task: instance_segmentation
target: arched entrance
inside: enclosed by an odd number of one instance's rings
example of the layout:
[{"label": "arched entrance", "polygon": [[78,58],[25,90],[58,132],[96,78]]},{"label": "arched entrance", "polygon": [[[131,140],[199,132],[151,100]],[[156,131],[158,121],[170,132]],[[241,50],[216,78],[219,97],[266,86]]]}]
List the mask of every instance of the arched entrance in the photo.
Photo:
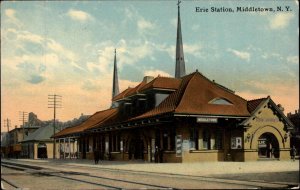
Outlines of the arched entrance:
[{"label": "arched entrance", "polygon": [[44,159],[42,158],[48,158],[47,153],[47,147],[45,143],[39,143],[38,146],[38,153],[37,157],[40,158]]},{"label": "arched entrance", "polygon": [[258,154],[259,158],[278,158],[280,157],[279,150],[279,144],[277,139],[274,134],[270,133],[266,132],[268,133],[263,133],[258,139]]}]

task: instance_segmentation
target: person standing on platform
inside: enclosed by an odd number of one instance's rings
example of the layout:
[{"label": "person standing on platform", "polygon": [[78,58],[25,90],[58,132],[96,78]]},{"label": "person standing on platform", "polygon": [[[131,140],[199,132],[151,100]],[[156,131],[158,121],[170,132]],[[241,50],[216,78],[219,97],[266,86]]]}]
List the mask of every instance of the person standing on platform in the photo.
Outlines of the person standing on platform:
[{"label": "person standing on platform", "polygon": [[95,164],[98,164],[99,160],[99,150],[97,149],[95,150],[94,151],[94,158]]},{"label": "person standing on platform", "polygon": [[158,163],[159,155],[159,150],[157,145],[155,148],[154,158],[155,156],[155,163]]},{"label": "person standing on platform", "polygon": [[291,150],[291,157],[294,162],[295,160],[297,150],[296,149],[294,145]]}]

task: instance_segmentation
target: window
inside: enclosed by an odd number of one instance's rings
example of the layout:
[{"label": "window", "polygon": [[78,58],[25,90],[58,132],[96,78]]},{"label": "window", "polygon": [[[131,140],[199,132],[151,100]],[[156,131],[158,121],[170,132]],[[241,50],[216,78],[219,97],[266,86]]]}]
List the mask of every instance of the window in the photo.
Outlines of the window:
[{"label": "window", "polygon": [[110,146],[109,145],[110,151],[111,152],[119,152],[120,150],[120,135],[118,134],[110,134],[109,138],[109,142]]},{"label": "window", "polygon": [[86,151],[89,152],[89,138],[87,138],[85,139],[86,143]]},{"label": "window", "polygon": [[163,150],[168,150],[168,146],[169,148],[168,143],[169,134],[167,130],[164,130],[163,133],[163,148],[162,146]]},{"label": "window", "polygon": [[175,143],[176,133],[175,128],[171,128],[170,133],[170,137],[169,135],[170,141],[170,150],[175,150]]},{"label": "window", "polygon": [[211,135],[209,131],[208,130],[204,130],[203,133],[203,148],[206,149],[210,150],[211,148]]},{"label": "window", "polygon": [[224,98],[216,98],[212,100],[208,103],[210,104],[225,105],[232,105],[233,103],[228,100]]},{"label": "window", "polygon": [[96,136],[93,136],[93,150],[96,150],[97,147],[96,142]]},{"label": "window", "polygon": [[79,138],[78,140],[79,148],[79,152],[82,152],[82,143],[80,142],[82,142]]},{"label": "window", "polygon": [[198,135],[199,137],[198,132],[198,128],[194,127],[190,129],[190,149],[193,150],[198,150],[199,146],[197,145],[199,145],[198,142]]}]

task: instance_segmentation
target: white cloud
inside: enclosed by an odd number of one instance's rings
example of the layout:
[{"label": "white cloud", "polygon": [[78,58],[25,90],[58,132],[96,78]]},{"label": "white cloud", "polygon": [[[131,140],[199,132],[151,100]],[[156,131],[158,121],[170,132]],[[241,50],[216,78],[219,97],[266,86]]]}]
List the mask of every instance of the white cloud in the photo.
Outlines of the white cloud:
[{"label": "white cloud", "polygon": [[15,16],[16,11],[13,9],[6,9],[5,11],[5,15],[10,18],[12,19],[16,19]]},{"label": "white cloud", "polygon": [[125,10],[125,14],[126,18],[130,19],[130,20],[134,18],[134,15],[138,14],[137,13],[137,11],[132,7],[126,7]]},{"label": "white cloud", "polygon": [[169,73],[159,70],[148,70],[144,72],[144,76],[151,76],[155,77],[159,76],[166,77],[172,77]]},{"label": "white cloud", "polygon": [[47,47],[52,51],[57,53],[58,54],[62,55],[62,56],[67,58],[69,60],[73,61],[78,59],[76,55],[71,51],[67,49],[66,49],[59,43],[52,39],[47,39]]},{"label": "white cloud", "polygon": [[195,55],[199,53],[202,48],[201,45],[197,44],[184,44],[183,47],[184,53]]},{"label": "white cloud", "polygon": [[140,30],[151,30],[155,28],[155,24],[150,22],[150,21],[145,20],[144,18],[140,18],[137,22],[138,28]]},{"label": "white cloud", "polygon": [[232,53],[239,58],[245,60],[249,62],[250,60],[250,53],[236,50],[230,48],[228,49],[227,50],[227,51]]},{"label": "white cloud", "polygon": [[44,39],[42,36],[38,35],[25,31],[20,33],[17,36],[18,39],[31,42],[41,44]]},{"label": "white cloud", "polygon": [[288,56],[287,59],[288,62],[290,63],[299,64],[299,56]]},{"label": "white cloud", "polygon": [[119,58],[119,62],[118,63],[120,66],[121,67],[126,64],[130,64],[131,65],[136,63],[140,60],[146,57],[151,57],[153,54],[155,46],[156,45],[147,41],[134,41],[126,42],[125,40],[121,40],[119,43],[119,46],[117,50],[117,57]]},{"label": "white cloud", "polygon": [[16,11],[13,9],[6,9],[4,13],[5,13],[5,14],[8,18],[8,20],[5,20],[5,21],[13,24],[17,26],[17,27],[21,27],[23,25],[16,17]]},{"label": "white cloud", "polygon": [[[199,44],[189,44],[185,43],[183,46],[184,55],[185,54],[189,54],[199,58],[199,57],[203,56],[200,51],[202,50],[202,46]],[[158,51],[163,51],[167,52],[172,59],[175,59],[175,54],[176,54],[175,50],[176,46],[175,45],[167,46],[163,44],[164,45],[156,45],[156,49],[160,50]]]},{"label": "white cloud", "polygon": [[67,14],[71,19],[79,21],[84,22],[88,20],[92,20],[93,17],[89,14],[83,11],[79,10],[70,9]]},{"label": "white cloud", "polygon": [[274,16],[274,17],[270,19],[270,28],[273,29],[281,29],[286,27],[294,16],[292,13],[279,13]]},{"label": "white cloud", "polygon": [[123,23],[125,26],[129,24],[126,22],[132,22],[136,24],[138,33],[141,35],[147,34],[148,35],[152,35],[155,30],[157,27],[155,23],[155,22],[147,20],[133,7],[129,7],[125,8],[125,18],[123,21]]}]

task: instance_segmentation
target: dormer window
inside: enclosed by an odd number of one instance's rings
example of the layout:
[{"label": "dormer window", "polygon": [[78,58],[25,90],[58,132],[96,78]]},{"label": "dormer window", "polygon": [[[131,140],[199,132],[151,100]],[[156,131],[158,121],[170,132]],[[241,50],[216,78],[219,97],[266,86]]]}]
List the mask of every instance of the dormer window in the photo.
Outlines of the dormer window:
[{"label": "dormer window", "polygon": [[233,103],[228,100],[224,98],[216,98],[212,100],[208,103],[210,104],[225,105],[233,105]]}]

